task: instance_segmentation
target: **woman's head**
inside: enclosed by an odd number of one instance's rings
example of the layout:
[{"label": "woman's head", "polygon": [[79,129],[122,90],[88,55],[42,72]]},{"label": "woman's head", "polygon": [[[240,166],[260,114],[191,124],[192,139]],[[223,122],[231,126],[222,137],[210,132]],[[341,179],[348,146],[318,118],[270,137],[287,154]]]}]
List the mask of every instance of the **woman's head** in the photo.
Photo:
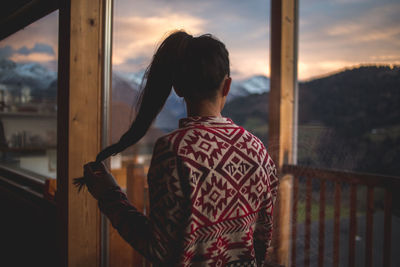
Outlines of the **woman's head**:
[{"label": "woman's head", "polygon": [[182,60],[178,65],[174,76],[173,85],[178,94],[189,100],[209,99],[214,98],[224,77],[230,75],[229,60],[229,54],[223,43],[208,34],[197,37],[188,36],[187,43],[182,52]]},{"label": "woman's head", "polygon": [[138,112],[130,128],[120,139],[117,143],[106,148],[98,154],[96,161],[101,161],[112,155],[120,152],[139,141],[143,137],[158,114],[164,105],[173,86],[178,95],[183,97],[188,101],[198,101],[206,99],[214,99],[217,94],[221,84],[225,77],[230,75],[229,60],[229,54],[224,44],[209,34],[194,37],[183,31],[176,31],[169,35],[161,44],[154,55],[152,60],[145,73],[143,80],[144,87],[140,96]]}]

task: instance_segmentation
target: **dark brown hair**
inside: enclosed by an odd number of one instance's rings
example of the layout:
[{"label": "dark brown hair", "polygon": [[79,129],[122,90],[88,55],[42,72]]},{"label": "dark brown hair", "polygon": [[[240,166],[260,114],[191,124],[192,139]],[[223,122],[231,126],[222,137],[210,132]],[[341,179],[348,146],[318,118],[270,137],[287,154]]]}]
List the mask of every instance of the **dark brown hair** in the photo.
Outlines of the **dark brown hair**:
[{"label": "dark brown hair", "polygon": [[96,161],[99,162],[126,149],[128,147],[135,144],[143,137],[162,108],[171,92],[172,86],[181,93],[185,99],[194,100],[215,97],[218,88],[225,76],[230,75],[229,60],[229,54],[224,44],[209,34],[194,37],[183,31],[176,31],[168,36],[161,44],[154,55],[152,61],[146,70],[142,83],[144,86],[139,101],[139,108],[135,119],[126,133],[124,133],[118,142],[107,147],[97,155]]}]

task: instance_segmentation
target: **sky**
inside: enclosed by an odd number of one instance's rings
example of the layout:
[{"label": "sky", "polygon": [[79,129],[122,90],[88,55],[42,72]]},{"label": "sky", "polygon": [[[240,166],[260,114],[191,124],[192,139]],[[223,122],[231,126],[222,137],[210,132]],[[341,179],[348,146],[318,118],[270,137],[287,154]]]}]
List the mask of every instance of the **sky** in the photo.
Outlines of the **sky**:
[{"label": "sky", "polygon": [[36,62],[45,66],[54,71],[57,70],[58,46],[58,10],[50,14],[31,24],[19,31],[0,41],[0,59],[6,58],[16,62],[25,63]]},{"label": "sky", "polygon": [[[270,32],[270,0],[217,0],[213,1],[179,0],[114,0],[113,57],[113,67],[115,71],[127,73],[143,70],[149,62],[157,46],[171,30],[182,29],[196,36],[205,33],[211,33],[226,44],[230,54],[232,78],[241,79],[260,74],[269,76],[270,70],[269,62]],[[347,67],[353,67],[362,64],[400,64],[400,0],[300,0],[299,33],[299,49],[298,70],[299,80],[305,80],[334,72]],[[5,39],[0,41],[0,58],[7,58],[17,62],[38,62],[54,70],[57,68],[57,50],[58,12],[56,11]]]},{"label": "sky", "polygon": [[306,79],[336,71],[342,68],[363,64],[400,64],[400,1],[394,0],[300,0],[299,41],[299,79]]}]

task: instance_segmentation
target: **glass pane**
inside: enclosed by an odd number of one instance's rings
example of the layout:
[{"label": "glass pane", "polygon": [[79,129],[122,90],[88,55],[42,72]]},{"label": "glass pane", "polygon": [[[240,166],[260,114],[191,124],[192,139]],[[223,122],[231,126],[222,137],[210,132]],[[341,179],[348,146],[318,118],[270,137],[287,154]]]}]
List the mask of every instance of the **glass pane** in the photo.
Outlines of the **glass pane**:
[{"label": "glass pane", "polygon": [[[323,180],[325,175],[321,174],[299,178],[298,222],[298,236],[294,243],[297,248],[297,256],[295,264],[302,266],[304,261],[304,218],[306,198],[305,186],[305,177],[313,180],[308,197],[312,199],[310,254],[310,263],[318,262],[319,237],[320,233],[325,233],[324,264],[330,266],[334,264],[334,241],[338,236],[338,260],[340,266],[347,266],[350,251],[349,238],[353,242],[351,222],[356,223],[353,252],[354,266],[365,266],[366,256],[372,256],[373,266],[382,266],[384,252],[384,219],[385,192],[383,188],[358,183],[348,171],[400,176],[400,81],[400,16],[400,2],[388,0],[378,1],[318,1],[306,0],[300,2],[299,55],[299,93],[298,164],[325,169],[335,169],[341,171],[330,181],[326,181],[322,190],[318,180]],[[392,233],[399,233],[400,226],[399,215],[399,197],[395,195],[390,205],[393,205],[391,228]],[[392,251],[391,265],[396,265],[400,259],[399,254],[393,253],[399,245],[398,239],[392,239],[391,247]],[[324,231],[319,233],[320,210],[325,210]],[[372,254],[365,255],[368,242],[368,233],[372,236]],[[369,211],[373,214],[372,232],[367,228]],[[392,183],[383,175],[376,180],[382,181],[390,187]],[[335,224],[341,235],[335,235]]]},{"label": "glass pane", "polygon": [[[135,104],[144,71],[150,61],[157,46],[171,31],[182,29],[195,36],[207,33],[211,33],[225,44],[229,52],[231,65],[232,87],[223,115],[232,119],[236,124],[241,125],[255,134],[266,143],[268,130],[267,119],[269,83],[269,0],[246,1],[164,1],[160,0],[142,1],[114,0],[113,48],[112,67],[113,71],[112,84],[112,110],[110,134],[113,143],[117,142],[121,136],[128,128],[134,116]],[[154,143],[157,138],[177,128],[179,119],[187,116],[184,101],[172,92],[164,108],[149,131],[139,144],[112,158],[111,163],[112,171],[121,185],[127,189],[129,198],[130,190],[134,190],[137,199],[138,194],[143,194],[143,202],[134,204],[145,212],[148,206],[146,186],[147,172],[149,166]],[[132,180],[141,179],[143,187],[130,185]],[[131,180],[127,178],[133,169],[136,175]],[[114,259],[110,259],[111,265]],[[112,237],[110,243],[114,242]]]},{"label": "glass pane", "polygon": [[21,170],[28,174],[42,178],[56,178],[57,110],[57,72],[58,50],[58,12],[57,10],[23,29],[0,41],[0,166]]},{"label": "glass pane", "polygon": [[302,1],[300,7],[299,54],[299,110],[298,163],[302,165],[400,176],[400,167],[397,163],[400,159],[400,90],[400,53],[400,19],[398,15],[400,4],[396,1],[385,0],[383,1]]}]

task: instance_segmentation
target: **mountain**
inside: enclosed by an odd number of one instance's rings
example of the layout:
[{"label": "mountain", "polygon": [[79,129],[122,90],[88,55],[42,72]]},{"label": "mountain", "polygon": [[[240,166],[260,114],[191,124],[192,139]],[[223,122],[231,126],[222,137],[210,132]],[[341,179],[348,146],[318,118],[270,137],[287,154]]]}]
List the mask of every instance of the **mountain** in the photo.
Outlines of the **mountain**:
[{"label": "mountain", "polygon": [[[144,72],[135,73],[123,73],[113,72],[113,89],[112,93],[113,101],[119,101],[131,106],[136,103],[139,93],[140,86]],[[154,126],[166,132],[168,132],[177,128],[179,119],[186,116],[186,107],[182,98],[178,97],[172,89],[171,94],[167,100],[164,107],[158,116],[155,122]],[[269,91],[269,78],[261,75],[256,76],[244,80],[234,81],[232,83],[231,90],[228,96],[227,102],[233,101],[237,98],[254,94],[261,94]]]},{"label": "mountain", "polygon": [[247,95],[256,94],[261,94],[267,92],[269,92],[270,88],[269,83],[270,85],[269,80],[270,79],[265,76],[261,75],[257,75],[244,80],[239,80],[237,81],[233,80],[231,85],[231,89],[227,99],[227,103],[234,99],[238,97],[249,96]]},{"label": "mountain", "polygon": [[[345,70],[329,76],[305,82],[299,84],[299,122],[303,124],[313,121],[321,121],[325,126],[333,127],[339,131],[346,130],[347,134],[352,133],[356,136],[363,132],[377,128],[385,127],[399,123],[400,117],[400,66],[395,67],[385,66],[365,66]],[[352,129],[348,129],[347,125],[352,125]]]},{"label": "mountain", "polygon": [[267,142],[268,118],[268,111],[269,93],[264,93],[262,94],[251,94],[247,96],[235,98],[226,104],[222,112],[222,116],[230,117],[235,123],[244,127],[245,128],[250,130],[265,143]]},{"label": "mountain", "polygon": [[57,72],[52,71],[38,63],[16,63],[10,60],[6,59],[0,59],[0,83],[5,87],[14,95],[18,95],[24,87],[30,88],[33,96],[39,98],[54,97],[56,93],[54,86],[57,80]]},{"label": "mountain", "polygon": [[[23,87],[29,87],[31,90],[31,94],[34,98],[39,99],[49,98],[55,99],[57,92],[57,73],[46,68],[38,63],[31,63],[23,64],[17,63],[3,58],[0,62],[0,83],[4,86],[14,95],[20,95]],[[140,87],[144,73],[143,71],[132,73],[125,73],[113,72],[112,77],[112,89],[111,96],[113,102],[120,103],[117,105],[126,105],[126,108],[119,108],[120,111],[125,110],[121,116],[127,116],[132,119],[134,111],[140,92]],[[176,95],[173,90],[165,105],[155,122],[155,127],[162,129],[164,131],[170,131],[178,127],[178,120],[186,116],[186,107],[182,99]],[[232,82],[231,90],[227,100],[229,102],[234,100],[239,97],[248,96],[254,94],[261,94],[269,91],[269,78],[259,75],[242,80]]]},{"label": "mountain", "polygon": [[186,106],[182,98],[177,96],[173,89],[162,110],[158,116],[155,122],[155,126],[167,132],[171,131],[178,128],[178,123],[179,119],[186,117]]},{"label": "mountain", "polygon": [[[119,102],[123,103],[129,107],[129,110],[133,110],[128,114],[132,114],[135,110],[135,106],[138,100],[140,92],[140,84],[142,79],[143,73],[121,74],[113,71],[112,80],[112,96],[113,102]],[[186,108],[184,104],[182,99],[176,95],[173,89],[170,96],[167,100],[164,107],[156,119],[154,126],[166,132],[170,131],[178,127],[178,120],[186,116]]]},{"label": "mountain", "polygon": [[[139,88],[142,82],[143,77],[145,73],[145,72],[143,69],[142,71],[129,73],[119,73],[118,71],[118,75],[123,79],[127,81],[129,83],[133,85],[137,88]],[[117,73],[117,72],[113,72],[116,73]]]},{"label": "mountain", "polygon": [[112,74],[112,88],[111,92],[112,96],[112,101],[115,102],[121,102],[131,107],[137,102],[139,95],[139,85],[136,83],[129,82],[116,73],[114,71]]},{"label": "mountain", "polygon": [[[381,173],[392,175],[400,175],[400,165],[393,162],[400,162],[400,66],[363,66],[343,70],[334,74],[299,83],[299,163],[322,167]],[[269,78],[260,75],[232,82],[231,91],[222,115],[230,117],[238,124],[251,131],[267,143],[268,123]],[[55,103],[57,92],[57,73],[37,63],[20,64],[6,59],[0,59],[0,88],[8,91],[17,98],[29,88],[32,100],[38,102]],[[143,72],[126,74],[114,72],[112,76],[112,117],[113,125],[112,138],[115,142],[129,126],[136,110],[133,107],[137,101]],[[157,118],[148,135],[143,142],[150,144],[155,137],[178,127],[178,120],[186,115],[185,106],[182,99],[172,92],[163,109]]]},{"label": "mountain", "polygon": [[[324,168],[333,168],[400,176],[400,165],[395,162],[400,162],[400,66],[363,66],[346,69],[331,75],[299,83],[299,120],[298,141],[299,149],[298,160],[299,164],[316,166]],[[229,116],[237,123],[253,132],[267,144],[268,126],[266,122],[268,115],[268,92],[260,95],[256,94],[240,97],[228,103],[223,111],[224,115]]]},{"label": "mountain", "polygon": [[[383,127],[399,123],[400,113],[400,67],[378,66],[364,66],[356,68],[348,69],[332,75],[299,83],[299,123],[303,124],[315,122],[321,123],[329,127],[342,128],[346,124],[359,125],[355,128],[363,130]],[[238,97],[227,104],[224,110],[227,113],[232,114],[235,120],[240,124],[245,123],[245,118],[254,116],[261,117],[268,117],[267,101],[268,97],[268,92],[261,94],[250,94],[246,96]],[[256,102],[258,97],[263,104],[263,106]]]}]

